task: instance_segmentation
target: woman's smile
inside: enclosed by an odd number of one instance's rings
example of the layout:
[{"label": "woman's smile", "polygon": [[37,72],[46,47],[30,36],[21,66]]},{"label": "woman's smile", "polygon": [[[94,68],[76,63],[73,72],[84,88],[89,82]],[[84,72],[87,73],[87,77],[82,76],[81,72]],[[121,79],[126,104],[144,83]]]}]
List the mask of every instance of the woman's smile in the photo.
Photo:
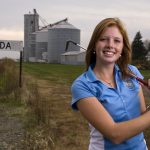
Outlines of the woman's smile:
[{"label": "woman's smile", "polygon": [[108,50],[104,50],[102,51],[105,56],[107,57],[111,57],[115,55],[116,53],[116,52]]}]

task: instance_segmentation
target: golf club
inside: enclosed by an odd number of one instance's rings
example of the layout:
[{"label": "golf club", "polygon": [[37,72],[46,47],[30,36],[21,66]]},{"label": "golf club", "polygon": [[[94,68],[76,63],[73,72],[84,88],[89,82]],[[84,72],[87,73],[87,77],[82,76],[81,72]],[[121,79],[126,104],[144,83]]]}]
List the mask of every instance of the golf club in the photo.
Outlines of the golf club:
[{"label": "golf club", "polygon": [[71,40],[67,40],[69,41],[66,41],[66,46],[65,50],[66,52],[69,46],[69,43],[71,43],[78,46],[86,51],[86,49],[85,48],[81,46],[77,43]]}]

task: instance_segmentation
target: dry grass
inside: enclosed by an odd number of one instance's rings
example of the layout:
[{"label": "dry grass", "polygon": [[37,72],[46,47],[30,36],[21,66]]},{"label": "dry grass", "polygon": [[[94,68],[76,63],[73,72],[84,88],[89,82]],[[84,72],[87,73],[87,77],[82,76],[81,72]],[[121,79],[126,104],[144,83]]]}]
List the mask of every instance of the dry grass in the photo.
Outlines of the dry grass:
[{"label": "dry grass", "polygon": [[17,92],[19,85],[19,72],[17,66],[16,68],[16,64],[13,60],[9,59],[1,59],[0,62],[0,95],[2,96],[6,96],[12,93],[13,92],[14,94],[16,90]]},{"label": "dry grass", "polygon": [[[52,149],[57,150],[79,150],[83,149],[87,149],[88,145],[88,135],[89,137],[88,129],[88,125],[79,113],[75,113],[71,111],[70,105],[70,101],[71,97],[70,94],[70,90],[68,86],[57,84],[47,82],[43,80],[37,80],[34,84],[30,82],[30,85],[28,85],[27,84],[25,96],[26,94],[27,105],[30,109],[29,108],[29,113],[27,125],[27,131],[25,142],[26,148],[31,149],[39,149],[48,150]],[[28,81],[33,81],[32,79],[28,77]],[[27,89],[29,90],[27,93]],[[28,92],[28,97],[27,95]]]}]

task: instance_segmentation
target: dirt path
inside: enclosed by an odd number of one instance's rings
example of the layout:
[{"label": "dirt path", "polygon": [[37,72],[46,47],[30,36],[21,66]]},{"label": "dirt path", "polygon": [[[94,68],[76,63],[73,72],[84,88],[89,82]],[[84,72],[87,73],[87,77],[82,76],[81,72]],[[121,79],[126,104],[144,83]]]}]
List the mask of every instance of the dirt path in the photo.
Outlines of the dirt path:
[{"label": "dirt path", "polygon": [[20,115],[21,112],[20,107],[11,107],[4,103],[1,103],[0,106],[0,150],[23,150],[23,146],[22,143],[24,135],[24,133],[23,124],[21,120]]}]

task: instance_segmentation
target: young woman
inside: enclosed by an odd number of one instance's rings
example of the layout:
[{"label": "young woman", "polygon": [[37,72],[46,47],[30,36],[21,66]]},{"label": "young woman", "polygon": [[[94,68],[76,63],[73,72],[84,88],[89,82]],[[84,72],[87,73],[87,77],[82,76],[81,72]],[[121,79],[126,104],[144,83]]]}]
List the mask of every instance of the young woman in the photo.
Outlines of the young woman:
[{"label": "young woman", "polygon": [[135,66],[129,65],[131,58],[131,49],[128,38],[127,33],[121,21],[117,18],[108,18],[101,21],[96,27],[94,31],[88,46],[86,54],[86,63],[87,71],[85,72],[74,81],[71,88],[72,92],[72,108],[80,111],[84,117],[88,120],[90,128],[90,139],[89,150],[146,150],[147,148],[142,131],[150,126],[150,111],[146,111],[146,107],[142,90],[140,83],[132,76],[133,74],[140,78],[144,78]]}]

